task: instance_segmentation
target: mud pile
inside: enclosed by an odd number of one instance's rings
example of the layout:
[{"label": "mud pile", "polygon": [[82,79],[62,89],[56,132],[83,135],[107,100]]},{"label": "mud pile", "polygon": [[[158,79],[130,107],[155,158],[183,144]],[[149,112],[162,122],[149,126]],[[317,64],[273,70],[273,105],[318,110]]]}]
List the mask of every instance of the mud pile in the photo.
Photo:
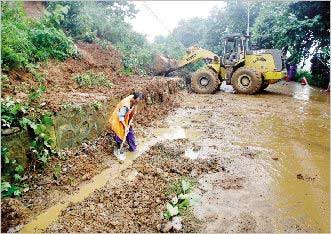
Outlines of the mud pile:
[{"label": "mud pile", "polygon": [[156,54],[154,56],[153,72],[157,75],[161,74],[165,74],[169,72],[174,71],[177,67],[178,69],[178,61],[174,59],[172,59]]},{"label": "mud pile", "polygon": [[[90,44],[89,43],[77,42],[78,58],[70,58],[62,62],[51,60],[41,65],[37,70],[41,75],[43,83],[46,87],[46,91],[42,96],[40,102],[43,103],[43,107],[55,112],[60,111],[65,104],[80,105],[89,104],[95,101],[106,102],[114,98],[121,98],[128,95],[133,91],[153,92],[159,94],[161,99],[165,96],[160,90],[160,83],[164,79],[159,77],[152,77],[135,75],[131,76],[122,75],[121,71],[123,67],[121,53],[115,49],[109,44],[107,48],[104,48],[99,45],[94,43]],[[42,82],[38,82],[35,76],[31,72],[23,70],[13,70],[8,74],[9,82],[2,91],[2,97],[9,95],[24,102],[28,100],[28,95],[33,87],[36,91]],[[86,72],[103,73],[113,85],[111,88],[100,86],[92,87],[94,88],[79,87],[73,78]]]},{"label": "mud pile", "polygon": [[[48,228],[47,232],[156,232],[161,232],[166,222],[163,216],[165,209],[165,204],[175,195],[170,193],[170,188],[173,183],[183,177],[197,178],[204,173],[210,173],[219,171],[220,166],[217,160],[210,159],[193,161],[189,159],[183,158],[184,151],[182,149],[187,144],[187,140],[177,140],[175,141],[167,141],[159,143],[152,147],[145,155],[141,157],[128,169],[123,174],[121,179],[116,182],[110,182],[103,188],[97,191],[89,197],[83,202],[76,205],[72,205],[62,212],[59,219]],[[200,225],[194,220],[184,219],[183,231],[198,231]],[[83,219],[77,217],[84,217]]]},{"label": "mud pile", "polygon": [[51,158],[47,168],[43,172],[37,171],[30,171],[26,176],[26,183],[30,185],[30,190],[24,194],[24,196],[17,198],[26,207],[28,207],[32,214],[37,214],[46,208],[57,203],[59,197],[71,193],[76,190],[78,185],[82,182],[90,179],[95,175],[99,173],[116,160],[111,155],[114,142],[110,140],[110,136],[106,135],[98,138],[93,142],[85,143],[81,146],[65,150],[60,152],[60,156]]}]

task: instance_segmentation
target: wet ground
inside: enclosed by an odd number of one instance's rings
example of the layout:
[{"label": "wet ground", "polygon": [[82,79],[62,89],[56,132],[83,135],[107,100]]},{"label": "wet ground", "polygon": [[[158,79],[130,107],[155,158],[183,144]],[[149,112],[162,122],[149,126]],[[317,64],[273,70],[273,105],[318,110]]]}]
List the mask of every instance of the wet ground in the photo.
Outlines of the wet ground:
[{"label": "wet ground", "polygon": [[260,94],[251,96],[220,92],[214,95],[183,94],[177,97],[181,105],[162,122],[157,123],[155,128],[140,130],[139,149],[136,154],[127,154],[127,160],[121,164],[116,162],[90,179],[79,185],[77,190],[71,194],[60,198],[58,203],[42,213],[20,230],[23,232],[33,231],[62,232],[158,232],[164,230],[165,221],[162,215],[166,203],[172,197],[167,193],[172,184],[185,176],[198,181],[194,191],[197,201],[183,219],[183,232],[329,232],[329,149],[330,137],[329,96],[314,88],[293,83],[277,83]]}]

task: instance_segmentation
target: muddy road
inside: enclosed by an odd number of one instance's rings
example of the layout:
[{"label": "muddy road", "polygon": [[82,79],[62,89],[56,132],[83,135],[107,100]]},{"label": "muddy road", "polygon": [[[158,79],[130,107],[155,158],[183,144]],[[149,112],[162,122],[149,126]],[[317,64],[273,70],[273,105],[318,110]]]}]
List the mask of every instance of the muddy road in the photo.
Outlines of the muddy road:
[{"label": "muddy road", "polygon": [[[330,119],[329,114],[329,96],[314,88],[293,83],[280,83],[270,87],[263,93],[251,96],[220,92],[214,95],[200,95],[183,93],[177,97],[181,105],[163,121],[157,123],[155,128],[139,129],[138,152],[127,154],[127,159],[123,164],[113,163],[99,174],[79,186],[78,192],[59,199],[59,203],[42,213],[21,229],[22,232],[33,231],[63,232],[163,232],[166,222],[162,215],[171,196],[168,192],[173,183],[184,177],[193,179],[197,182],[193,192],[197,200],[182,220],[182,232],[329,232],[329,140]],[[113,156],[109,155],[110,160],[114,161]]]}]

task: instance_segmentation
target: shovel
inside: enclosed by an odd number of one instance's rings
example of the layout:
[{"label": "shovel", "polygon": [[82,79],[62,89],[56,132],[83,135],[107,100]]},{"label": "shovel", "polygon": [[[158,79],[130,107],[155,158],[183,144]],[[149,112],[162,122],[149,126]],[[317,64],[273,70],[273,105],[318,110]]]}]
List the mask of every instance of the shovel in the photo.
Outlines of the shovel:
[{"label": "shovel", "polygon": [[[114,153],[117,158],[122,161],[125,160],[125,155],[123,150],[122,149],[126,140],[127,135],[129,131],[127,132],[126,132],[123,140],[122,141],[120,148],[117,150],[115,149]],[[134,117],[132,117],[128,125],[128,129],[130,128],[133,118]]]}]

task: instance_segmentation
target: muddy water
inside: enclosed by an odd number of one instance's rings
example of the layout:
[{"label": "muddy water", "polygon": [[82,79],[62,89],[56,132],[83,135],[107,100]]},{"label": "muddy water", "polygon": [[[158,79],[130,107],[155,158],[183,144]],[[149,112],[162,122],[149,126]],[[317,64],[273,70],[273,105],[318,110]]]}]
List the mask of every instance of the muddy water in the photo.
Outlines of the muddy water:
[{"label": "muddy water", "polygon": [[[270,185],[272,192],[270,198],[281,221],[276,222],[275,229],[282,231],[306,231],[329,232],[329,224],[330,164],[330,139],[329,96],[322,93],[320,89],[293,83],[281,83],[268,89],[269,93],[256,97],[259,99],[266,98],[267,95],[280,95],[284,94],[290,96],[283,101],[277,111],[274,111],[265,116],[256,127],[253,134],[241,134],[240,145],[244,145],[254,147],[260,147],[267,150],[274,161],[270,162],[267,155],[261,163],[269,172],[270,178]],[[297,230],[292,227],[296,224],[298,228]]]},{"label": "muddy water", "polygon": [[[113,165],[94,177],[89,181],[80,185],[78,189],[78,192],[60,199],[59,203],[47,209],[47,210],[40,214],[27,224],[19,231],[22,233],[26,233],[39,232],[44,230],[53,222],[58,218],[62,211],[71,203],[80,203],[98,189],[103,187],[110,181],[112,181],[121,175],[119,174],[133,164],[133,160],[137,158],[152,146],[161,141],[166,140],[173,140],[186,138],[190,139],[194,139],[201,134],[198,131],[190,129],[185,129],[179,126],[173,126],[169,128],[162,128],[154,129],[151,136],[147,138],[138,140],[139,148],[136,152],[125,152],[126,160],[122,163],[118,163]],[[129,176],[125,179],[130,180],[134,179],[135,174]]]},{"label": "muddy water", "polygon": [[[305,226],[314,231],[328,232],[329,228],[329,196],[330,188],[329,184],[330,180],[330,137],[329,96],[321,94],[320,90],[307,86],[303,87],[298,84],[294,84],[290,83],[289,87],[293,94],[293,98],[297,99],[302,101],[293,106],[293,110],[286,119],[276,115],[264,119],[261,124],[266,139],[261,145],[273,151],[274,156],[279,157],[280,163],[272,165],[273,171],[273,185],[277,200],[277,205],[285,219],[290,217],[299,221]],[[277,86],[272,90],[277,92]]]},{"label": "muddy water", "polygon": [[294,83],[287,83],[283,82],[272,86],[262,93],[254,96],[236,95],[229,94],[226,90],[213,96],[195,95],[186,99],[185,109],[178,110],[177,115],[168,122],[183,118],[182,126],[198,128],[205,133],[193,143],[201,145],[201,149],[194,151],[192,147],[187,149],[185,155],[191,159],[195,159],[203,156],[216,157],[221,161],[226,169],[225,173],[208,174],[200,178],[199,187],[195,190],[200,202],[194,206],[195,215],[206,224],[201,232],[329,232],[329,203],[330,141],[329,134],[330,126],[329,107],[330,97],[319,89]]}]

